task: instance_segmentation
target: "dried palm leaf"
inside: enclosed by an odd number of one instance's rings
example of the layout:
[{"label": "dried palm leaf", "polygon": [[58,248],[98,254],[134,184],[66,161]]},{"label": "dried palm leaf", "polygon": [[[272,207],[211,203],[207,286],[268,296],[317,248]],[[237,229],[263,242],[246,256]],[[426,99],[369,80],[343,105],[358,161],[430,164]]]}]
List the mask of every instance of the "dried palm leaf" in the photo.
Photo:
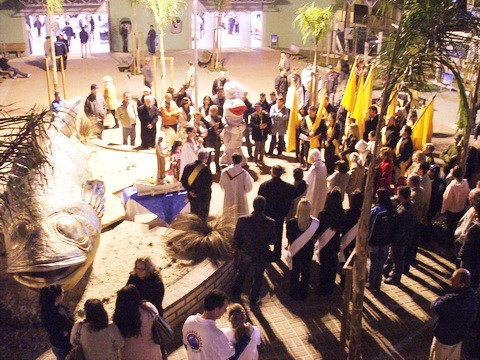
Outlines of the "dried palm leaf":
[{"label": "dried palm leaf", "polygon": [[235,227],[235,223],[231,221],[230,212],[224,212],[222,215],[211,217],[208,222],[193,214],[180,214],[171,225],[166,235],[168,252],[173,258],[190,261],[194,264],[209,258],[215,266],[226,260],[231,259],[235,254],[235,247],[233,243],[233,235]]}]

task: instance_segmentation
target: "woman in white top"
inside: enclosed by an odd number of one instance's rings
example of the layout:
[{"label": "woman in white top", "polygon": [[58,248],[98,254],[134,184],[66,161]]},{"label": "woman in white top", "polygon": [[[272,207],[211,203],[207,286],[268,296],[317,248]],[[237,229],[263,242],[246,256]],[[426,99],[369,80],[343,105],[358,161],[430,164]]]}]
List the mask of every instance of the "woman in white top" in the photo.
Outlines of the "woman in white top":
[{"label": "woman in white top", "polygon": [[[261,343],[260,329],[246,322],[246,314],[242,304],[235,303],[230,305],[227,311],[229,320],[231,324],[231,328],[223,328],[221,329],[234,346],[236,351],[234,356],[229,359],[248,360],[255,360],[259,359],[258,349],[257,348]],[[243,341],[245,336],[251,338],[247,345],[243,350],[237,348],[236,344]]]},{"label": "woman in white top", "polygon": [[86,360],[115,360],[120,359],[120,349],[124,346],[124,341],[115,323],[109,323],[108,316],[100,299],[88,299],[84,307],[86,316],[85,321],[79,321],[74,324],[70,337],[71,344],[75,346],[79,343],[81,344]]}]

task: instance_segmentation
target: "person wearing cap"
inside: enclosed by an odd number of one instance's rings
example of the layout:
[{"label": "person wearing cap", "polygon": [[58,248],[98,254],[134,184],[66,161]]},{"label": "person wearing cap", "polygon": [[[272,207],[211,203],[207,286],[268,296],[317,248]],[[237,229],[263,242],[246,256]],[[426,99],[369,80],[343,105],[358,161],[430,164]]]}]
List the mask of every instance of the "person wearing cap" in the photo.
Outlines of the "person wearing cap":
[{"label": "person wearing cap", "polygon": [[91,84],[91,91],[90,95],[86,98],[84,106],[84,110],[85,114],[91,121],[95,125],[96,129],[96,134],[99,139],[102,139],[102,135],[104,123],[104,121],[106,114],[106,104],[104,99],[102,95],[98,93],[98,84]]},{"label": "person wearing cap", "polygon": [[195,214],[205,221],[208,219],[212,189],[211,191],[212,183],[212,173],[210,169],[206,164],[208,163],[210,155],[210,151],[206,149],[200,149],[198,152],[198,158],[195,162],[187,164],[184,169],[180,180],[183,186],[188,193],[187,196],[191,206],[191,213]]},{"label": "person wearing cap", "polygon": [[255,163],[259,166],[259,164],[264,164],[263,160],[265,153],[265,142],[270,129],[272,123],[269,115],[264,109],[263,111],[262,103],[258,102],[255,105],[255,112],[251,116],[250,121],[250,125],[252,129],[252,137],[255,143],[254,158]]},{"label": "person wearing cap", "polygon": [[225,71],[220,71],[218,77],[213,81],[212,90],[212,95],[216,95],[218,91],[218,88],[221,87],[223,88],[226,82],[228,82],[228,80],[225,76]]},{"label": "person wearing cap", "polygon": [[439,157],[444,161],[443,168],[444,175],[446,176],[450,173],[451,169],[459,163],[461,157],[462,139],[462,135],[457,133],[454,137],[454,144],[449,145],[442,153]]},{"label": "person wearing cap", "polygon": [[324,84],[326,91],[326,93],[329,98],[329,102],[334,105],[335,96],[336,90],[337,92],[338,80],[339,74],[335,71],[332,65],[328,65],[328,71],[326,75],[324,80]]},{"label": "person wearing cap", "polygon": [[118,121],[115,115],[116,114],[116,110],[118,106],[116,89],[113,83],[112,77],[107,75],[103,77],[104,85],[104,97],[106,104],[107,114],[112,114],[115,123],[114,128],[118,128],[119,126]]},{"label": "person wearing cap", "polygon": [[123,138],[123,145],[128,145],[128,139],[130,136],[130,145],[135,147],[136,131],[136,124],[138,119],[139,121],[137,106],[136,102],[132,100],[131,92],[124,92],[123,96],[123,100],[121,104],[117,109],[116,113],[119,120],[122,126]]}]

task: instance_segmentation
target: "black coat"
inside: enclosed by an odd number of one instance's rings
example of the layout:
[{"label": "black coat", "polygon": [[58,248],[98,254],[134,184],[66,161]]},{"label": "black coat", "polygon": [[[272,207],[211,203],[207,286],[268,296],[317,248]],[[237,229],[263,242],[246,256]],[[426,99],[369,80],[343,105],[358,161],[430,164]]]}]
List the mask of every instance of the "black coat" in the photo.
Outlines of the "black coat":
[{"label": "black coat", "polygon": [[399,156],[396,157],[395,162],[395,166],[399,167],[401,163],[406,161],[410,158],[412,157],[414,151],[413,144],[412,140],[410,136],[406,137],[401,140],[402,142],[400,146],[399,152]]},{"label": "black coat", "polygon": [[393,240],[392,245],[397,246],[406,246],[412,243],[414,235],[415,224],[413,204],[410,200],[404,204],[399,204],[396,210],[397,214],[396,221],[396,229],[393,234]]},{"label": "black coat", "polygon": [[252,257],[253,260],[260,261],[267,261],[269,256],[269,245],[273,245],[276,240],[275,221],[269,217],[267,217],[264,213],[253,211],[250,215],[242,216],[238,219],[234,234],[234,241],[238,249],[242,252]]},{"label": "black coat", "polygon": [[[252,114],[251,117],[250,121],[250,125],[252,129],[252,139],[255,141],[266,141],[268,133],[270,132],[271,127],[272,123],[270,118],[269,115],[263,112],[261,117],[256,113]],[[266,123],[267,127],[263,129],[260,129],[260,124],[262,124],[262,123]]]},{"label": "black coat", "polygon": [[378,114],[371,118],[367,118],[365,122],[365,130],[363,135],[363,139],[366,141],[368,141],[368,135],[370,131],[376,131],[377,126],[379,119],[379,118]]},{"label": "black coat", "polygon": [[191,185],[187,182],[190,175],[194,170],[202,161],[198,160],[194,162],[186,165],[181,178],[181,182],[185,190],[194,192],[196,196],[196,199],[202,201],[202,200],[207,201],[211,199],[212,174],[208,166],[203,167]]},{"label": "black coat", "polygon": [[285,218],[294,199],[302,194],[301,189],[296,189],[293,185],[283,181],[278,177],[272,177],[271,179],[262,183],[259,188],[258,195],[265,196],[266,202],[265,214],[275,219]]},{"label": "black coat", "polygon": [[151,303],[156,307],[162,317],[163,313],[162,303],[164,296],[165,290],[164,285],[160,277],[156,274],[149,276],[142,280],[136,274],[131,274],[127,282],[127,285],[131,284],[136,286],[140,293],[142,298]]},{"label": "black coat", "polygon": [[[158,109],[154,104],[149,108],[145,105],[141,105],[138,109],[138,114],[141,125],[141,142],[143,147],[154,147],[156,138],[156,124],[158,120],[159,114]],[[147,125],[153,125],[153,127],[149,129]]]}]

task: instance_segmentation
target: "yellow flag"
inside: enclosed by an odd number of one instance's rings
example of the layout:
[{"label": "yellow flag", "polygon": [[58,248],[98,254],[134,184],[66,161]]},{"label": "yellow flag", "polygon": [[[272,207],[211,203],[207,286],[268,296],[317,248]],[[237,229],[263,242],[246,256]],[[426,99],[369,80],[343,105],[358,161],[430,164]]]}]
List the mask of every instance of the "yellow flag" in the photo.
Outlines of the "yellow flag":
[{"label": "yellow flag", "polygon": [[412,128],[412,139],[415,150],[421,150],[424,144],[431,141],[432,136],[433,132],[433,121],[434,103],[435,95],[428,105],[422,110],[421,114],[415,123]]},{"label": "yellow flag", "polygon": [[388,118],[390,116],[394,116],[396,112],[397,97],[398,93],[396,89],[394,90],[393,90],[390,96],[390,101],[388,106],[387,111],[386,117]]},{"label": "yellow flag", "polygon": [[373,64],[369,71],[368,75],[365,82],[364,89],[364,102],[363,100],[365,110],[367,110],[372,104],[372,94],[373,90],[374,74],[374,66]]},{"label": "yellow flag", "polygon": [[[319,97],[320,101],[319,104],[315,121],[311,129],[312,132],[315,132],[318,128],[322,119],[322,117],[326,117],[328,115],[324,105],[326,88],[322,88],[322,89],[319,93]],[[310,148],[312,149],[320,147],[320,145],[319,136],[316,136],[311,139],[310,144]]]},{"label": "yellow flag", "polygon": [[364,132],[365,126],[364,112],[365,108],[364,103],[364,75],[363,70],[360,74],[355,101],[355,105],[353,110],[351,114],[351,118],[355,119],[360,131],[360,136],[362,137]]},{"label": "yellow flag", "polygon": [[341,103],[341,106],[345,107],[345,108],[348,112],[352,112],[355,104],[356,84],[356,60],[352,66],[352,67],[343,96]]},{"label": "yellow flag", "polygon": [[293,92],[293,101],[292,106],[290,110],[289,119],[287,130],[287,141],[286,148],[287,152],[295,151],[296,147],[296,128],[299,123],[300,118],[299,116],[298,109],[297,92],[295,89]]}]

